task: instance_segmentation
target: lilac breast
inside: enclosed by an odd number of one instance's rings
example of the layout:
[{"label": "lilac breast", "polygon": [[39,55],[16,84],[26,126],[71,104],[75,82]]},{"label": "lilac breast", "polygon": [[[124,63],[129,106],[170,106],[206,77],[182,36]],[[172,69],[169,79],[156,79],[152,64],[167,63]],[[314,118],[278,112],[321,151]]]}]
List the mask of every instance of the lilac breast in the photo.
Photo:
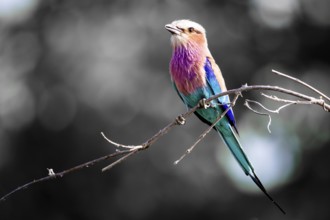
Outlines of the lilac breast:
[{"label": "lilac breast", "polygon": [[201,64],[203,67],[203,57],[198,47],[191,46],[187,48],[187,47],[182,46],[174,49],[170,65],[170,70],[172,78],[176,85],[179,91],[184,94],[190,94],[198,88],[202,87],[204,84],[203,76],[204,78],[205,73],[200,71],[204,68],[200,68]]}]

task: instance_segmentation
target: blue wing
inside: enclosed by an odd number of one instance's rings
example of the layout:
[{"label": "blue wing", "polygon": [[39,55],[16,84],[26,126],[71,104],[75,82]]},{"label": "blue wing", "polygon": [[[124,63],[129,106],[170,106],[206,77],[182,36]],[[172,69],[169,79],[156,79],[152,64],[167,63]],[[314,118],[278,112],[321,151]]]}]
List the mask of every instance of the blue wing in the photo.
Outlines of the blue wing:
[{"label": "blue wing", "polygon": [[[204,69],[206,73],[206,78],[208,86],[212,93],[213,96],[222,92],[222,90],[216,77],[213,69],[211,63],[207,57],[205,62]],[[224,111],[226,111],[229,107],[229,105],[228,105],[230,101],[228,95],[217,98],[219,99],[218,100],[218,101],[221,105],[221,109]],[[226,115],[226,116],[228,120],[231,125],[236,131],[238,133],[236,126],[236,123],[233,111],[231,110],[233,109],[229,109]]]}]

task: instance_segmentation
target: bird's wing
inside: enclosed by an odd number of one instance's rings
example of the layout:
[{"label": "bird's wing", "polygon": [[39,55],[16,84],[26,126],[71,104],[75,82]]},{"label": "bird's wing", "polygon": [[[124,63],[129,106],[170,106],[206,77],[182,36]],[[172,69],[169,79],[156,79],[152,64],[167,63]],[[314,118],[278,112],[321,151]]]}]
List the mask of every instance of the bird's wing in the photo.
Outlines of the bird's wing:
[{"label": "bird's wing", "polygon": [[[211,95],[215,95],[220,93],[226,91],[226,87],[225,86],[224,81],[219,68],[211,57],[207,57],[206,60],[204,67],[206,74],[205,73],[207,83],[209,88],[213,94]],[[228,95],[220,97],[219,96],[218,100],[221,105],[220,106],[223,111],[225,111],[229,108],[229,104],[230,100]],[[236,126],[236,122],[235,119],[234,114],[231,108],[227,112],[226,116],[228,120],[231,125],[235,130],[238,133]]]},{"label": "bird's wing", "polygon": [[[180,98],[186,106],[188,109],[194,107],[194,106],[189,105],[189,104],[182,94],[181,94],[177,88],[176,84],[172,81],[172,84],[175,90]],[[207,120],[197,112],[195,110],[194,114],[203,122],[210,126],[213,124]],[[216,127],[212,127],[216,130],[217,130]]]}]

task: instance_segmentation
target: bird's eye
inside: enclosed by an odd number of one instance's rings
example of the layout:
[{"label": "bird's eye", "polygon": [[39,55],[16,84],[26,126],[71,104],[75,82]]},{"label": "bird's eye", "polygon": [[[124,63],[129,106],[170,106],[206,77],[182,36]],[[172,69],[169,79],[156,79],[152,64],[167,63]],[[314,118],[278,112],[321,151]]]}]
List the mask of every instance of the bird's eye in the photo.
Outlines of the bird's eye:
[{"label": "bird's eye", "polygon": [[189,33],[190,33],[194,32],[194,28],[193,27],[189,27],[188,29]]}]

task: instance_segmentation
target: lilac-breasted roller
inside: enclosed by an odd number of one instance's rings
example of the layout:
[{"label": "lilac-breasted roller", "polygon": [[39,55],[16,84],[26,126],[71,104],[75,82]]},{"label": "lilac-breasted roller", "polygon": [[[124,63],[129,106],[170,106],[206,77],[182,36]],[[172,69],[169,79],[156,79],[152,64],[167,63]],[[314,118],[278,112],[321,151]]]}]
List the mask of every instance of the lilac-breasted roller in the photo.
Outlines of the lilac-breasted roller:
[{"label": "lilac-breasted roller", "polygon": [[[187,107],[191,108],[198,104],[200,100],[207,98],[220,93],[226,91],[225,82],[218,66],[212,56],[208,48],[205,29],[198,23],[188,20],[178,20],[164,26],[171,34],[171,42],[173,49],[172,57],[170,63],[170,72],[173,85],[179,96]],[[236,124],[232,108],[226,114],[214,127],[230,150],[246,175],[250,176],[255,183],[268,198],[285,214],[284,210],[277,204],[267,192],[265,188],[255,173],[254,169],[243,150],[235,132],[237,133]],[[211,107],[198,109],[195,113],[199,119],[209,125],[213,124],[220,115],[229,108],[229,96],[222,96],[210,103]]]}]

